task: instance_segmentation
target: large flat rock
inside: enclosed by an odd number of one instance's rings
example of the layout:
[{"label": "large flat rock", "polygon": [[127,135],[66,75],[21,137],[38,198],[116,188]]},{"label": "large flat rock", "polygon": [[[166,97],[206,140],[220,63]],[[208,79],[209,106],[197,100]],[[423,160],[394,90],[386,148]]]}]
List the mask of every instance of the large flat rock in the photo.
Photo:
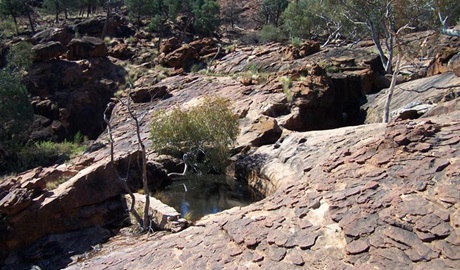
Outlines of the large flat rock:
[{"label": "large flat rock", "polygon": [[[407,118],[416,118],[435,109],[438,106],[443,106],[444,102],[456,99],[460,94],[460,78],[450,72],[441,74],[400,84],[396,86],[394,92],[390,105],[390,121],[407,114]],[[365,123],[372,123],[381,122],[386,99],[386,90],[384,90],[374,95],[368,96],[369,101],[364,107],[367,113]]]}]

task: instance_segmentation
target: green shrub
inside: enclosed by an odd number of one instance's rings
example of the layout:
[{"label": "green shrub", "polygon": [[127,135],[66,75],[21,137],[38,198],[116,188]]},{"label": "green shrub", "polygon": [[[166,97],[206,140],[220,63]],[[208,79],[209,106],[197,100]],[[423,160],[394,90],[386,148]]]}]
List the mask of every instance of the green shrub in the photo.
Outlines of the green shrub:
[{"label": "green shrub", "polygon": [[160,15],[156,15],[152,17],[148,25],[147,24],[147,29],[148,31],[154,33],[152,32],[157,32],[159,28],[160,28],[162,23],[162,19]]},{"label": "green shrub", "polygon": [[291,78],[286,76],[282,76],[284,77],[279,78],[279,82],[281,83],[283,90],[284,93],[288,102],[291,103],[293,102],[294,94],[292,90],[291,89],[293,84]]},{"label": "green shrub", "polygon": [[298,37],[295,37],[291,38],[291,45],[296,48],[300,48],[302,44],[302,39]]},{"label": "green shrub", "polygon": [[227,164],[230,147],[234,142],[238,134],[238,117],[231,111],[229,101],[221,98],[214,98],[206,97],[202,104],[187,110],[176,108],[171,111],[159,111],[153,116],[150,133],[153,147],[156,152],[179,156],[184,153],[190,153],[196,156],[200,151],[205,153],[204,163],[198,164],[200,170],[207,172],[223,173]]},{"label": "green shrub", "polygon": [[286,36],[284,32],[278,27],[276,27],[270,24],[266,25],[265,24],[259,32],[258,31],[258,36],[261,41],[266,42],[281,42],[285,40]]},{"label": "green shrub", "polygon": [[16,144],[9,147],[13,151],[10,151],[8,159],[4,164],[0,164],[6,172],[21,172],[39,166],[49,166],[57,163],[61,163],[72,158],[78,154],[82,153],[85,149],[85,147],[77,143],[65,141],[61,143],[57,143],[48,141],[44,141],[23,145]]}]

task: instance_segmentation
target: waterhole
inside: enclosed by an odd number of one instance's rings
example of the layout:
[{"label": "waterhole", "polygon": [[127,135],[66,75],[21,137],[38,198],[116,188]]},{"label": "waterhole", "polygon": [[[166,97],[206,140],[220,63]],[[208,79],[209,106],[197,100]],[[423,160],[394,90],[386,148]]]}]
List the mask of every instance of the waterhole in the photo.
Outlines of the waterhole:
[{"label": "waterhole", "polygon": [[190,175],[177,178],[161,192],[155,194],[154,197],[160,200],[164,203],[174,208],[185,218],[192,221],[198,220],[204,216],[209,214],[213,214],[238,206],[245,206],[262,199],[262,196],[249,187],[247,182],[237,180],[233,177],[222,175]]}]

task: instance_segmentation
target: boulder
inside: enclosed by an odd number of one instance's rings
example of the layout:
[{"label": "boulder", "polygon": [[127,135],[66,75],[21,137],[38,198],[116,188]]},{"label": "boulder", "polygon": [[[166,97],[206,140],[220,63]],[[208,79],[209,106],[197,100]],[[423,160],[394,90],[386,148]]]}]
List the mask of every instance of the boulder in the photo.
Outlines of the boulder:
[{"label": "boulder", "polygon": [[[126,37],[133,36],[136,32],[133,26],[126,18],[115,13],[112,13],[109,19],[106,30],[106,35],[112,37]],[[75,32],[83,36],[84,35],[99,37],[101,37],[105,22],[106,18],[105,16],[101,17],[95,17],[78,23],[72,26]]]},{"label": "boulder", "polygon": [[25,246],[47,235],[72,231],[95,226],[103,226],[117,223],[124,219],[126,214],[125,207],[120,195],[123,191],[122,186],[117,184],[117,178],[113,169],[106,160],[93,165],[86,168],[51,192],[45,192],[43,183],[38,190],[35,183],[36,179],[37,173],[26,175],[16,178],[16,184],[5,190],[6,194],[0,201],[0,214],[8,218],[2,220],[7,229],[0,231],[0,238],[10,252]]},{"label": "boulder", "polygon": [[75,34],[74,30],[70,27],[68,26],[64,26],[62,27],[52,27],[37,33],[32,37],[32,41],[34,44],[38,44],[45,43],[53,41],[55,42],[59,42],[65,46],[74,38]]},{"label": "boulder", "polygon": [[195,48],[187,44],[184,44],[179,48],[167,54],[161,54],[159,57],[159,63],[167,67],[172,67],[178,69],[182,68],[189,67],[196,61],[200,58]]},{"label": "boulder", "polygon": [[76,38],[72,39],[68,45],[67,60],[73,60],[86,59],[100,57],[107,57],[107,48],[103,40],[94,37],[86,36],[82,38]]},{"label": "boulder", "polygon": [[180,46],[179,40],[177,38],[173,37],[162,41],[160,45],[160,53],[164,53],[166,54],[171,52],[179,48]]},{"label": "boulder", "polygon": [[[435,109],[437,104],[449,100],[454,99],[460,95],[460,78],[449,72],[432,77],[428,77],[400,84],[395,87],[390,107],[390,121],[398,118],[403,119],[410,119],[419,117],[433,109]],[[365,123],[371,123],[380,122],[382,118],[383,110],[386,99],[386,90],[376,94],[367,96],[368,102],[361,107],[366,112]],[[437,110],[439,113],[443,110]]]},{"label": "boulder", "polygon": [[[78,130],[84,136],[94,140],[104,129],[105,125],[102,115],[110,99],[118,89],[118,85],[124,81],[124,69],[115,65],[106,58],[92,58],[87,60],[73,61],[60,60],[56,59],[35,63],[29,68],[28,75],[22,80],[31,96],[32,104],[35,114],[43,116],[51,122],[39,122],[33,131],[46,130],[46,134],[35,133],[34,138],[71,139]],[[53,129],[49,126],[54,122]]]},{"label": "boulder", "polygon": [[449,60],[448,65],[448,69],[454,73],[457,77],[460,77],[460,53],[458,53],[455,55]]},{"label": "boulder", "polygon": [[427,76],[431,76],[444,73],[448,71],[449,71],[448,64],[449,60],[456,54],[460,51],[460,49],[456,47],[443,47],[435,56],[431,63],[429,67],[428,66]]},{"label": "boulder", "polygon": [[147,87],[137,88],[133,90],[130,95],[132,99],[135,103],[140,103],[149,102],[153,100],[154,99],[161,99],[165,97],[168,93],[167,88],[166,86],[155,86],[151,87]]},{"label": "boulder", "polygon": [[120,43],[115,45],[109,49],[108,54],[113,57],[117,58],[121,60],[125,60],[130,59],[133,55],[134,57],[135,53],[128,45],[123,43]]},{"label": "boulder", "polygon": [[50,42],[38,44],[32,47],[32,49],[34,52],[34,60],[35,62],[44,61],[52,59],[57,58],[62,55],[67,51],[66,47],[59,42],[55,41],[50,41]]},{"label": "boulder", "polygon": [[315,41],[309,40],[304,42],[298,47],[291,45],[285,49],[285,57],[292,60],[304,58],[305,57],[311,55],[320,51],[320,44]]},{"label": "boulder", "polygon": [[238,145],[250,145],[258,147],[259,146],[275,143],[280,137],[282,133],[282,131],[275,119],[263,116],[254,121],[249,128],[241,131],[241,136],[238,140]]}]

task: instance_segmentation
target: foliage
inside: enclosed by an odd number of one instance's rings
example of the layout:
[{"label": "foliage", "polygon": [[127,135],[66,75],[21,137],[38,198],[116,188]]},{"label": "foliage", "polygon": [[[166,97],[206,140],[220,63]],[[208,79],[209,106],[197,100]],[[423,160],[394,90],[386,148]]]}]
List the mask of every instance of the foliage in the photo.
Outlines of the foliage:
[{"label": "foliage", "polygon": [[[14,35],[15,33],[15,27],[13,22],[5,20],[2,20],[2,22],[0,25],[0,40],[3,38],[8,38]],[[0,15],[0,19],[2,19],[1,17]]]},{"label": "foliage", "polygon": [[192,6],[192,12],[194,16],[194,20],[193,27],[197,34],[204,35],[210,35],[217,30],[220,24],[220,17],[219,19],[220,9],[219,4],[214,0],[195,0]]},{"label": "foliage", "polygon": [[282,29],[273,25],[269,24],[263,26],[261,30],[258,32],[258,36],[261,41],[266,42],[281,42],[285,40],[286,38],[285,34],[282,30]]},{"label": "foliage", "polygon": [[287,0],[264,0],[261,6],[260,11],[260,15],[262,16],[264,25],[265,24],[271,24],[275,26],[279,26],[282,13],[287,8],[289,1]]},{"label": "foliage", "polygon": [[201,104],[188,110],[176,108],[168,112],[164,111],[160,111],[154,114],[150,132],[153,148],[158,152],[179,155],[182,153],[189,153],[196,154],[200,152],[205,152],[205,161],[202,168],[204,170],[223,173],[225,169],[229,152],[229,147],[235,142],[238,132],[238,117],[231,111],[229,101],[221,98],[216,98],[206,97]]},{"label": "foliage", "polygon": [[298,37],[295,37],[291,38],[291,45],[295,48],[300,48],[302,44],[302,39]]},{"label": "foliage", "polygon": [[223,22],[231,25],[233,28],[235,24],[239,22],[240,16],[243,11],[243,8],[238,4],[236,0],[231,0],[224,2],[222,8],[221,7],[222,20]]},{"label": "foliage", "polygon": [[17,18],[22,15],[22,14],[25,10],[25,5],[26,1],[24,0],[3,0],[1,1],[0,2],[0,15],[9,16],[11,16],[13,20],[15,26],[16,32],[16,34],[19,34],[18,26],[17,22]]},{"label": "foliage", "polygon": [[147,30],[150,32],[154,32],[158,31],[159,28],[162,27],[163,21],[162,22],[162,17],[160,15],[156,15],[152,17],[148,25],[147,26]]},{"label": "foliage", "polygon": [[283,17],[284,21],[283,26],[287,31],[291,38],[310,38],[312,33],[312,29],[315,24],[319,19],[314,15],[316,14],[312,14],[312,10],[310,4],[311,0],[301,0],[296,2],[291,2],[283,13]]},{"label": "foliage", "polygon": [[47,141],[46,141],[23,145],[19,144],[10,145],[11,153],[7,162],[1,165],[6,172],[19,172],[39,166],[49,166],[57,163],[61,163],[72,158],[78,154],[82,153],[85,149],[85,147],[78,143],[65,141],[61,143],[58,143]]},{"label": "foliage", "polygon": [[27,132],[25,132],[30,125],[33,117],[33,111],[28,98],[28,94],[25,86],[21,84],[21,73],[30,65],[32,56],[33,56],[30,43],[19,43],[10,48],[10,52],[7,56],[7,65],[4,69],[0,70],[0,143],[6,143],[10,140],[17,140]]},{"label": "foliage", "polygon": [[292,90],[293,83],[291,78],[287,76],[282,76],[284,77],[280,77],[279,80],[282,86],[284,94],[285,94],[286,98],[286,99],[290,104],[293,102],[294,94]]}]

